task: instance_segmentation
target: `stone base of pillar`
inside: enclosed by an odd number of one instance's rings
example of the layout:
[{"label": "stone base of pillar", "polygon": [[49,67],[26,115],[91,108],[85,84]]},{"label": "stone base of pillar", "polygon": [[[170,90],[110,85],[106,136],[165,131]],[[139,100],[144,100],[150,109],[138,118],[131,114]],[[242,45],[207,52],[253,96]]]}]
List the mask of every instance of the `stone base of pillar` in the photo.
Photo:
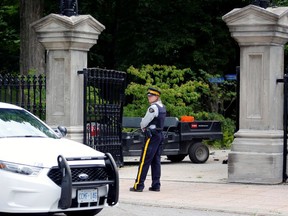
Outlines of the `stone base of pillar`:
[{"label": "stone base of pillar", "polygon": [[228,182],[243,183],[268,184],[277,184],[282,183],[283,163],[283,131],[279,130],[260,130],[240,130],[235,134],[235,138],[233,142],[231,152],[228,156]]},{"label": "stone base of pillar", "polygon": [[66,127],[68,132],[67,131],[67,135],[66,138],[77,142],[83,143],[83,126],[69,126],[71,127]]}]

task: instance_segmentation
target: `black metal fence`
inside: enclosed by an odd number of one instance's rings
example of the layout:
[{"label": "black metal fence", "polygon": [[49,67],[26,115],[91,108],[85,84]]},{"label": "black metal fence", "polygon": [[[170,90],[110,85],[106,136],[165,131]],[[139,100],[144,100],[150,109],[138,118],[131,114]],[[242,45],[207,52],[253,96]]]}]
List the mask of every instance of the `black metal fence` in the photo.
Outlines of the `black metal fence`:
[{"label": "black metal fence", "polygon": [[43,120],[45,120],[46,112],[46,76],[42,75],[36,76],[37,75],[30,76],[32,75],[23,76],[25,75],[15,75],[9,74],[1,75],[0,73],[0,101],[9,103],[17,105],[22,107],[28,110]]},{"label": "black metal fence", "polygon": [[122,141],[122,124],[123,108],[126,83],[126,73],[119,71],[110,70],[95,68],[90,68],[78,72],[84,74],[84,143],[102,152],[108,152],[112,154],[118,166],[123,166]]},{"label": "black metal fence", "polygon": [[[92,68],[77,72],[84,74],[84,127],[83,142],[93,148],[102,152],[108,152],[112,154],[118,166],[122,166],[123,164],[122,146],[121,142],[122,136],[122,123],[123,107],[126,83],[126,73],[118,71],[95,68]],[[46,115],[46,75],[23,76],[7,74],[8,75],[0,75],[0,101],[14,104],[23,107],[44,120]]]}]

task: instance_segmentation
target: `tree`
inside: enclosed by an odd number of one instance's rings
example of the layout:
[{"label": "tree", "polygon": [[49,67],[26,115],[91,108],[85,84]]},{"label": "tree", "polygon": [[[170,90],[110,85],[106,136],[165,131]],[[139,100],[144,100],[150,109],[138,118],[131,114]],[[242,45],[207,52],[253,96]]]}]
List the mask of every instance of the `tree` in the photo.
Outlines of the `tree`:
[{"label": "tree", "polygon": [[[125,70],[131,65],[137,67],[147,64],[153,64],[174,65],[180,68],[190,68],[197,72],[200,68],[212,74],[226,73],[230,73],[235,70],[235,66],[239,64],[238,55],[239,50],[237,44],[230,35],[228,28],[222,20],[221,17],[236,7],[242,7],[247,5],[252,1],[248,0],[180,0],[176,1],[168,0],[97,0],[93,1],[85,0],[79,1],[79,14],[90,14],[107,27],[99,37],[98,44],[91,49],[89,53],[88,66],[93,67],[97,66],[121,70]],[[34,32],[28,29],[28,25],[36,20],[41,18],[43,14],[43,0],[21,0],[21,14],[21,74],[30,70],[41,71],[44,62],[43,58],[39,60],[37,58],[44,55],[43,49],[35,38]],[[50,1],[44,1],[44,14],[51,13],[59,12],[59,1]],[[34,43],[28,42],[29,38]],[[4,0],[6,3],[10,1]],[[31,44],[30,49],[28,44]]]},{"label": "tree", "polygon": [[38,40],[35,32],[29,25],[43,17],[44,7],[44,0],[20,0],[20,42],[21,40],[20,49],[20,74],[28,74],[29,72],[33,72],[36,74],[43,74],[45,66],[45,50]]},{"label": "tree", "polygon": [[272,1],[273,5],[280,6],[287,6],[288,4],[288,0],[274,0]]},{"label": "tree", "polygon": [[[93,67],[97,66],[121,70],[125,70],[132,65],[136,67],[147,64],[174,65],[180,68],[190,68],[197,72],[201,69],[212,74],[222,74],[234,72],[235,66],[239,65],[239,49],[237,44],[231,36],[227,27],[223,21],[222,16],[235,8],[243,7],[251,3],[251,0],[180,0],[176,1],[168,0],[95,0],[79,0],[79,14],[90,14],[107,27],[101,34],[96,46],[92,47],[89,53],[88,66]],[[45,15],[59,12],[60,1],[28,0],[21,0],[21,56],[21,74],[30,70],[36,70],[41,72],[44,62],[43,58],[39,60],[37,58],[44,55],[33,32],[28,31],[28,25]],[[7,25],[12,24],[8,28],[10,37],[6,37],[9,41],[10,46],[17,41],[14,37],[19,31],[19,25],[15,21],[20,20],[5,11],[5,18],[12,18],[5,21]],[[4,10],[9,4],[13,9],[17,9],[18,0],[2,0],[0,4]],[[280,6],[288,5],[287,0],[274,0],[273,4]],[[35,42],[30,43],[28,39]],[[32,44],[30,48],[28,44]]]},{"label": "tree", "polygon": [[[174,65],[180,68],[190,68],[196,71],[202,69],[212,74],[225,73],[231,73],[239,63],[238,54],[238,45],[230,35],[228,28],[222,20],[222,16],[236,7],[242,7],[248,5],[250,1],[236,0],[180,0],[176,1],[168,0],[120,0],[116,1],[110,0],[105,1],[96,1],[86,2],[84,11],[89,13],[107,27],[101,35],[97,46],[93,47],[90,53],[94,58],[89,61],[91,66],[98,65],[116,69],[125,70],[131,65],[138,67],[147,64]],[[98,57],[103,57],[100,62]]]},{"label": "tree", "polygon": [[0,3],[0,39],[1,37],[0,44],[0,73],[3,73],[19,71],[19,46],[20,42],[19,37],[19,15],[18,13],[19,9],[19,5],[18,0],[2,0]]}]

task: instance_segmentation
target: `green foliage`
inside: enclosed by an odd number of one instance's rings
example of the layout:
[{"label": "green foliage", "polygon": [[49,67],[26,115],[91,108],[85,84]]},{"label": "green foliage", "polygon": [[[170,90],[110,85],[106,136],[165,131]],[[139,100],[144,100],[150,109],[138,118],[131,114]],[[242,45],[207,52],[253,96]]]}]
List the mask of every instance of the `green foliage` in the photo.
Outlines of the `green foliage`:
[{"label": "green foliage", "polygon": [[[212,84],[208,81],[212,76],[202,70],[197,73],[202,76],[197,76],[195,72],[188,68],[184,69],[178,69],[174,66],[158,65],[145,65],[138,69],[132,66],[127,70],[128,78],[130,81],[125,92],[127,97],[126,104],[124,108],[124,116],[143,116],[145,113],[148,106],[147,95],[147,91],[148,87],[153,87],[160,88],[162,93],[161,98],[167,109],[168,116],[174,116],[179,118],[184,115],[192,115],[198,120],[218,120],[222,122],[224,137],[223,141],[216,141],[213,145],[224,148],[228,147],[231,145],[235,128],[235,122],[211,110],[212,105],[207,107],[207,104],[220,103],[224,104],[228,99],[228,101],[235,97],[235,93],[227,88],[228,82],[221,85]],[[232,83],[231,85],[236,85]]]},{"label": "green foliage", "polygon": [[273,4],[277,6],[288,6],[288,0],[273,0]]},{"label": "green foliage", "polygon": [[[152,0],[93,0],[82,0],[77,2],[79,3],[79,14],[89,14],[105,26],[105,30],[101,34],[97,42],[97,46],[93,46],[89,53],[88,63],[88,67],[98,67],[112,68],[118,70],[125,70],[131,65],[138,67],[144,64],[175,65],[180,68],[190,68],[198,72],[201,68],[211,74],[224,74],[234,70],[236,65],[239,65],[237,57],[238,49],[237,44],[231,36],[229,31],[221,17],[233,9],[248,5],[252,1],[244,0],[162,0],[158,1]],[[3,27],[0,32],[7,41],[2,40],[1,44],[2,51],[5,55],[1,62],[7,62],[7,68],[15,68],[19,67],[19,57],[14,53],[19,52],[19,0],[2,0],[0,4],[2,13],[0,11],[0,29],[2,25]],[[44,15],[52,13],[59,13],[59,1],[44,1],[45,8]],[[14,50],[11,55],[7,55],[10,51]]]},{"label": "green foliage", "polygon": [[195,119],[208,120],[216,120],[221,122],[221,125],[223,133],[223,140],[210,141],[206,141],[207,144],[213,146],[214,148],[221,149],[226,149],[230,148],[232,143],[234,139],[235,127],[235,121],[229,118],[224,118],[224,116],[217,113],[212,113],[202,112],[198,112],[200,113],[196,113],[194,116]]},{"label": "green foliage", "polygon": [[179,0],[175,1],[171,0],[116,0],[96,0],[94,1],[82,0],[79,3],[79,14],[90,14],[94,17],[106,27],[100,36],[96,46],[93,47],[89,53],[89,67],[93,67],[97,66],[121,70],[125,70],[131,65],[138,67],[147,64],[174,65],[180,68],[191,68],[195,71],[202,69],[212,74],[223,74],[235,69],[235,65],[239,65],[237,55],[239,51],[237,44],[231,36],[229,30],[221,17],[233,9],[247,6],[251,1],[247,0]]},{"label": "green foliage", "polygon": [[[127,110],[138,113],[140,109],[144,114],[147,107],[147,98],[146,94],[148,87],[156,86],[161,89],[162,93],[162,100],[164,101],[168,111],[171,116],[178,116],[182,113],[192,113],[193,110],[197,110],[201,108],[201,103],[200,99],[202,94],[206,94],[209,90],[209,86],[205,83],[201,81],[186,81],[186,77],[194,73],[189,69],[184,69],[182,70],[178,69],[174,66],[146,65],[138,69],[131,67],[127,70],[128,76],[132,76],[132,80],[136,80],[136,82],[131,82],[128,86],[126,90],[126,94],[130,103],[128,105],[129,109],[124,109],[124,114],[128,114]],[[129,115],[135,115],[136,113],[129,113]]]},{"label": "green foliage", "polygon": [[18,0],[1,0],[0,5],[0,39],[1,37],[0,44],[0,60],[1,64],[0,73],[4,71],[18,71],[20,69],[16,67],[19,66],[19,48],[20,44],[19,29],[19,4]]}]

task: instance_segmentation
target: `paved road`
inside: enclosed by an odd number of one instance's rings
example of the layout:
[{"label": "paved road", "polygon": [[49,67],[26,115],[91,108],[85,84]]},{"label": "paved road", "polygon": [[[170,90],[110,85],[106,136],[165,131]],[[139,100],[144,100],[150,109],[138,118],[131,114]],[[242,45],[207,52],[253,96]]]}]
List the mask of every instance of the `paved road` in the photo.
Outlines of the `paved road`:
[{"label": "paved road", "polygon": [[[151,175],[147,175],[146,187],[142,193],[129,192],[129,189],[134,183],[137,171],[137,164],[138,158],[130,159],[131,163],[126,163],[125,166],[119,169],[120,183],[120,193],[119,206],[116,206],[114,210],[118,209],[119,213],[122,208],[124,212],[126,204],[134,206],[134,210],[139,214],[138,209],[148,207],[159,209],[159,215],[162,211],[169,215],[180,209],[195,211],[201,215],[200,213],[210,213],[207,215],[215,216],[220,213],[231,215],[236,214],[259,216],[288,216],[288,184],[271,185],[247,184],[228,183],[228,164],[222,162],[227,160],[229,151],[220,150],[218,151],[212,151],[208,161],[204,164],[195,164],[191,163],[188,157],[181,163],[171,163],[163,157],[162,162],[161,192],[157,193],[148,191],[151,181]],[[106,213],[104,209],[102,214]]]},{"label": "paved road", "polygon": [[[223,163],[227,159],[229,151],[221,150],[217,151],[212,151],[208,161],[204,164],[192,164],[187,156],[182,163],[172,163],[167,160],[165,156],[162,157],[162,180],[163,190],[165,190],[166,181],[168,184],[173,183],[183,185],[184,181],[197,182],[225,183],[227,179],[227,164]],[[175,206],[168,202],[164,204],[161,202],[155,203],[145,200],[145,203],[138,202],[134,200],[129,201],[128,197],[136,199],[143,195],[148,192],[138,193],[134,194],[133,198],[133,192],[129,192],[127,188],[122,188],[120,195],[120,201],[117,206],[105,208],[98,216],[109,216],[107,215],[120,216],[128,215],[135,216],[147,216],[147,212],[149,212],[149,216],[175,216],[173,215],[182,216],[243,216],[248,214],[239,214],[230,212],[228,213],[220,210],[214,211],[207,211],[207,209],[200,209],[187,208],[187,206]],[[125,166],[119,169],[120,180],[122,187],[125,187],[127,181],[133,183],[133,180],[137,172],[137,168],[139,157],[125,158]],[[150,181],[150,174],[148,174],[146,184],[148,188]],[[152,192],[151,196],[155,195],[160,196],[162,192],[156,194]],[[183,178],[183,174],[185,174],[185,179]],[[171,191],[171,195],[175,191]],[[121,193],[123,198],[121,201]],[[177,200],[179,196],[175,196]],[[189,184],[188,186],[194,187]],[[171,199],[173,200],[173,194]]]},{"label": "paved road", "polygon": [[[214,152],[213,150],[206,164],[192,164],[188,157],[184,159],[184,161],[180,163],[172,163],[167,160],[165,156],[162,157],[162,177],[163,185],[167,182],[177,182],[181,184],[183,174],[191,173],[190,181],[201,182],[226,182],[227,170],[226,172],[227,165],[222,165],[223,160],[227,159],[228,151],[220,151]],[[141,204],[140,202],[134,203],[132,199],[130,203],[125,195],[128,195],[133,198],[133,193],[128,191],[128,188],[122,188],[120,195],[120,200],[117,206],[113,207],[107,207],[103,209],[99,216],[127,216],[125,215],[134,216],[147,216],[147,212],[149,212],[149,216],[175,216],[173,215],[182,216],[234,216],[247,216],[247,214],[239,214],[228,212],[201,210],[178,206],[173,206],[166,203],[164,206],[160,203],[152,203],[146,202]],[[119,169],[120,181],[120,186],[125,187],[123,183],[129,181],[133,182],[133,180],[137,172],[137,168],[139,157],[130,157],[125,159],[125,166]],[[148,188],[150,180],[150,175],[149,173],[146,182]],[[136,198],[142,194],[136,193],[134,198]],[[158,195],[163,192],[153,194],[152,192],[151,196]],[[121,200],[121,193],[125,196]]]},{"label": "paved road", "polygon": [[154,192],[148,191],[151,181],[151,175],[147,175],[146,187],[142,193],[129,192],[129,189],[134,183],[137,171],[138,158],[129,158],[129,162],[125,163],[125,167],[119,168],[120,184],[120,196],[119,203],[114,207],[106,207],[98,216],[131,216],[172,216],[176,215],[183,216],[246,216],[288,216],[288,184],[269,185],[228,183],[228,165],[222,162],[227,160],[229,151],[212,151],[208,161],[204,164],[192,164],[187,157],[182,163],[171,163],[162,157],[162,165],[161,192]]},{"label": "paved road", "polygon": [[179,208],[172,208],[157,206],[157,207],[149,205],[139,205],[122,203],[114,207],[110,207],[103,209],[101,213],[97,214],[100,216],[148,216],[146,215],[153,216],[206,216],[247,216],[247,214],[240,214],[228,213],[216,211],[209,211],[201,210],[203,211],[198,210]]}]

